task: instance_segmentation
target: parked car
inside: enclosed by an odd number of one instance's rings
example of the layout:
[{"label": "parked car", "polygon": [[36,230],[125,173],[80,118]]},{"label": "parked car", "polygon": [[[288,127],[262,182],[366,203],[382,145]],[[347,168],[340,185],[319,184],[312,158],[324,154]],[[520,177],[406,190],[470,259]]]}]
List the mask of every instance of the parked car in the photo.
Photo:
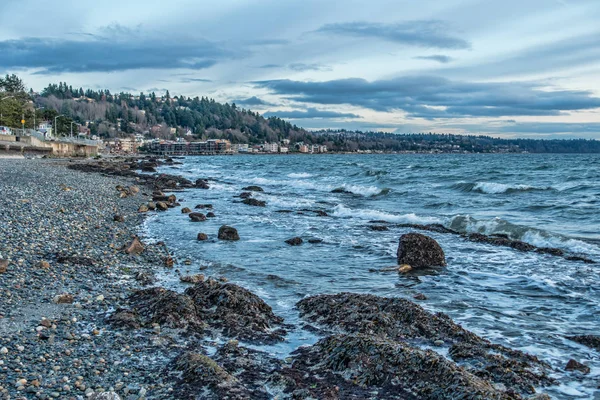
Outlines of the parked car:
[{"label": "parked car", "polygon": [[12,135],[12,133],[11,129],[5,126],[0,126],[0,134],[8,135]]}]

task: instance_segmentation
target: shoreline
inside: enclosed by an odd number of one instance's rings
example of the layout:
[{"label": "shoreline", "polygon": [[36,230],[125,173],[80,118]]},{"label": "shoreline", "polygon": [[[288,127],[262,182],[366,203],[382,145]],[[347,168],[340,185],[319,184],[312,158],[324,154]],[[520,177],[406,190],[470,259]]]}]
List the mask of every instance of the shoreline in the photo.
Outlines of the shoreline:
[{"label": "shoreline", "polygon": [[[486,341],[456,325],[447,317],[440,319],[409,300],[394,300],[394,308],[383,312],[384,297],[352,295],[315,296],[297,303],[303,318],[324,339],[292,356],[291,363],[245,347],[237,341],[263,343],[285,340],[287,326],[262,300],[247,290],[227,282],[226,277],[200,278],[182,294],[154,287],[153,273],[187,261],[173,259],[162,244],[144,244],[144,251],[135,256],[124,253],[120,247],[129,246],[145,218],[138,207],[163,195],[152,192],[162,188],[166,197],[198,186],[175,176],[141,176],[132,170],[131,160],[116,158],[110,161],[25,161],[11,171],[35,186],[54,174],[63,185],[47,186],[42,194],[33,188],[20,190],[18,180],[0,187],[11,192],[22,207],[2,215],[31,228],[16,230],[22,237],[1,247],[2,258],[10,259],[7,271],[0,275],[0,315],[0,347],[9,351],[0,355],[0,378],[6,378],[0,394],[40,398],[94,397],[92,392],[114,391],[124,398],[194,398],[202,392],[209,398],[272,398],[274,392],[285,398],[358,398],[377,390],[380,399],[411,398],[418,387],[422,398],[446,398],[460,393],[498,398],[541,398],[533,388],[551,384],[548,366],[536,358]],[[361,324],[333,305],[340,301],[359,314],[366,303],[378,310],[363,316],[365,320],[416,318],[423,330],[415,333],[402,321],[378,328],[376,338],[371,337],[374,326]],[[480,363],[514,370],[505,377],[479,375],[476,368],[467,370],[431,351],[423,352],[422,345],[454,349],[455,361]],[[359,366],[334,357],[342,350],[349,357],[378,357],[380,364]],[[414,375],[404,364],[409,359],[421,360],[413,368],[434,363],[434,375]],[[392,383],[380,373],[380,367],[408,380]],[[43,368],[18,362],[20,358],[43,359]],[[343,378],[347,373],[358,374],[363,385]],[[54,303],[61,294],[72,294],[71,302]],[[502,354],[501,365],[490,356],[492,351]],[[56,229],[56,237],[43,233],[44,229]],[[321,364],[323,358],[343,364]],[[149,168],[157,161],[141,160]],[[38,227],[44,216],[51,223]],[[0,170],[10,168],[0,160]],[[443,391],[444,386],[453,387],[454,392]],[[178,208],[176,199],[167,205]],[[218,315],[206,310],[218,308]],[[316,374],[326,377],[322,380],[315,379]],[[17,387],[20,379],[28,380]]]}]

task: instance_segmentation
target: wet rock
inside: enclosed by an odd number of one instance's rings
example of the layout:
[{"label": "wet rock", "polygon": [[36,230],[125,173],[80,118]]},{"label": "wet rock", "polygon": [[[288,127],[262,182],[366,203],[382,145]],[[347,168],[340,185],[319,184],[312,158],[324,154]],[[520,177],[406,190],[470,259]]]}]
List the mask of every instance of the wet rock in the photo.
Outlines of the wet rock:
[{"label": "wet rock", "polygon": [[243,191],[252,192],[264,192],[263,188],[259,187],[261,186],[252,185],[250,186],[249,186],[242,188]]},{"label": "wet rock", "polygon": [[490,399],[507,400],[516,398],[496,389],[491,383],[471,374],[432,350],[424,351],[406,344],[367,335],[334,335],[321,340],[313,346],[301,348],[294,352],[292,367],[285,367],[275,373],[269,383],[273,385],[282,386],[288,397],[301,399],[415,399]]},{"label": "wet rock", "polygon": [[153,195],[152,201],[156,202],[173,203],[177,200],[175,195],[168,195],[168,196],[161,194],[156,194],[158,195]]},{"label": "wet rock", "polygon": [[[458,235],[459,233],[440,224],[430,224],[426,225],[414,224],[398,224],[394,226],[402,228],[409,228],[413,229],[424,230],[433,232],[442,233],[453,234]],[[386,222],[384,221],[369,221],[375,223]]]},{"label": "wet rock", "polygon": [[329,216],[327,212],[320,210],[315,210],[314,212],[317,216],[322,217],[327,217]]},{"label": "wet rock", "polygon": [[246,198],[241,202],[247,205],[253,206],[264,207],[266,206],[266,202],[252,198]]},{"label": "wet rock", "polygon": [[579,335],[577,336],[567,336],[567,339],[574,341],[578,343],[599,351],[600,351],[600,336],[592,335]]},{"label": "wet rock", "polygon": [[198,233],[197,238],[198,241],[204,241],[208,240],[208,236],[204,233]]},{"label": "wet rock", "polygon": [[165,267],[169,268],[173,268],[175,261],[171,256],[168,256],[164,258],[164,263]]},{"label": "wet rock", "polygon": [[563,250],[556,248],[549,248],[545,247],[543,248],[537,248],[535,251],[539,253],[545,254],[549,254],[555,256],[564,256],[564,254],[565,254]]},{"label": "wet rock", "polygon": [[246,341],[261,342],[274,342],[282,340],[285,332],[273,330],[283,324],[283,319],[275,315],[270,306],[257,296],[246,289],[231,283],[223,283],[210,279],[186,289],[185,294],[191,298],[196,306],[203,321],[207,321],[211,327],[217,329],[227,336]]},{"label": "wet rock", "polygon": [[125,218],[121,215],[114,215],[113,217],[113,221],[116,222],[125,222]]},{"label": "wet rock", "polygon": [[197,179],[195,183],[195,187],[201,189],[209,189],[208,181],[204,179]]},{"label": "wet rock", "polygon": [[218,235],[218,239],[223,240],[235,241],[240,240],[240,238],[236,229],[230,226],[224,225],[219,228]]},{"label": "wet rock", "polygon": [[138,329],[141,327],[141,323],[140,319],[137,314],[131,311],[123,309],[119,309],[109,317],[107,321],[114,326],[118,328],[134,329]]},{"label": "wet rock", "polygon": [[203,274],[196,274],[194,275],[181,276],[179,281],[186,283],[195,284],[203,282],[205,278]]},{"label": "wet rock", "polygon": [[194,212],[189,214],[189,218],[190,218],[192,222],[201,222],[206,221],[207,217],[203,214]]},{"label": "wet rock", "polygon": [[162,288],[150,288],[136,291],[131,295],[129,299],[132,309],[128,310],[135,315],[142,327],[150,327],[153,323],[172,328],[188,328],[193,330],[200,331],[204,328],[204,324],[200,318],[193,300],[188,296],[169,290]]},{"label": "wet rock", "polygon": [[211,209],[213,208],[212,204],[199,204],[194,207],[197,209]]},{"label": "wet rock", "polygon": [[239,196],[239,198],[246,199],[251,198],[252,194],[251,192],[242,192]]},{"label": "wet rock", "polygon": [[57,262],[61,264],[70,264],[84,266],[93,266],[96,264],[94,260],[88,257],[76,255],[60,253],[55,256],[57,261]]},{"label": "wet rock", "polygon": [[286,243],[291,246],[299,246],[303,244],[303,239],[299,237],[295,237],[285,241],[285,243]]},{"label": "wet rock", "polygon": [[156,278],[153,274],[149,272],[139,271],[134,275],[134,279],[140,283],[142,285],[149,285],[155,283],[157,279]]},{"label": "wet rock", "polygon": [[128,254],[133,255],[137,255],[141,254],[144,250],[144,246],[136,236],[126,248],[125,251]]},{"label": "wet rock", "polygon": [[417,300],[427,300],[427,297],[422,293],[418,293],[414,295],[413,298]]},{"label": "wet rock", "polygon": [[212,212],[208,212],[206,215],[207,218],[214,218],[217,216]]},{"label": "wet rock", "polygon": [[566,371],[578,371],[584,374],[589,374],[591,369],[587,366],[573,359],[570,359],[567,364],[565,368]]},{"label": "wet rock", "polygon": [[308,243],[313,244],[323,243],[323,239],[320,239],[314,238],[312,239],[308,239]]},{"label": "wet rock", "polygon": [[192,212],[190,208],[186,207],[182,208],[181,212],[185,214],[188,214]]},{"label": "wet rock", "polygon": [[157,206],[156,203],[152,202],[148,202],[147,206],[149,210],[153,210],[152,211],[156,210]]},{"label": "wet rock", "polygon": [[349,194],[353,193],[349,191],[342,187],[341,188],[337,188],[332,190],[331,193],[337,193]]},{"label": "wet rock", "polygon": [[382,225],[371,225],[367,228],[373,231],[387,231],[390,229],[386,226]]},{"label": "wet rock", "polygon": [[445,266],[446,264],[444,252],[437,242],[433,239],[427,236],[417,233],[409,233],[401,236],[397,252],[398,264],[407,264],[414,268],[418,268],[436,266]]},{"label": "wet rock", "polygon": [[517,250],[525,252],[533,251],[537,248],[530,244],[520,241],[516,240],[512,240],[506,236],[498,235],[487,236],[482,234],[476,233],[472,233],[467,236],[470,241],[481,243],[485,243],[498,246],[503,246],[510,247]]},{"label": "wet rock", "polygon": [[91,400],[121,400],[121,397],[116,393],[112,391],[97,393],[96,393],[90,396],[89,399]]},{"label": "wet rock", "polygon": [[156,209],[160,211],[167,211],[169,207],[168,203],[160,201],[158,202],[156,202]]},{"label": "wet rock", "polygon": [[139,206],[138,211],[140,213],[145,213],[149,211],[149,209],[148,205],[144,204],[143,204]]}]

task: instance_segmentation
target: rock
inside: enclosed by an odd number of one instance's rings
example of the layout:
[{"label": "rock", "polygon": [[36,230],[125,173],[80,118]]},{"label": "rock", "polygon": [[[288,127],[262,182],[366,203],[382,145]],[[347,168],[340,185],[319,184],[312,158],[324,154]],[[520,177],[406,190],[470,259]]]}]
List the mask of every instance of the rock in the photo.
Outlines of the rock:
[{"label": "rock", "polygon": [[118,222],[125,222],[125,218],[121,215],[114,215],[113,217],[113,221]]},{"label": "rock", "polygon": [[240,238],[236,229],[232,227],[225,225],[224,225],[219,228],[218,235],[218,239],[223,240],[235,241],[240,240]]},{"label": "rock", "polygon": [[590,335],[580,335],[578,336],[567,336],[567,339],[574,341],[578,343],[599,351],[600,351],[600,336]]},{"label": "rock", "polygon": [[214,218],[217,216],[212,212],[208,212],[206,215],[207,218]]},{"label": "rock", "polygon": [[318,244],[323,242],[323,239],[316,238],[312,238],[308,240],[308,243],[313,244]]},{"label": "rock", "polygon": [[266,202],[252,198],[246,198],[241,202],[247,205],[253,206],[264,207],[266,206]]},{"label": "rock", "polygon": [[141,254],[144,250],[144,246],[143,245],[137,237],[134,237],[134,238],[130,244],[126,247],[125,252],[128,254],[133,255],[137,255]]},{"label": "rock", "polygon": [[331,193],[337,193],[350,194],[353,193],[349,191],[342,187],[331,190]]},{"label": "rock", "polygon": [[242,188],[243,191],[252,192],[264,192],[263,188],[259,187],[261,186],[252,185],[250,186],[249,186]]},{"label": "rock", "polygon": [[247,199],[251,197],[252,195],[252,193],[250,192],[242,192],[238,197],[243,199]]},{"label": "rock", "polygon": [[496,389],[489,381],[474,375],[431,350],[423,350],[411,346],[404,342],[397,342],[367,335],[342,335],[338,334],[322,339],[314,345],[301,347],[293,353],[293,362],[274,373],[269,382],[269,386],[283,385],[285,393],[294,393],[290,398],[307,399],[405,399],[409,400],[424,399],[485,399],[510,400],[516,398],[509,394]]},{"label": "rock", "polygon": [[165,267],[169,268],[173,268],[175,261],[172,257],[168,256],[164,258],[164,261]]},{"label": "rock", "polygon": [[201,213],[197,213],[195,212],[189,214],[189,218],[190,218],[192,222],[202,222],[207,220],[205,219],[207,219],[205,215]]},{"label": "rock", "polygon": [[188,214],[192,212],[190,208],[186,207],[182,208],[181,212],[185,214]]},{"label": "rock", "polygon": [[212,204],[199,204],[194,207],[197,209],[211,209],[213,208]]},{"label": "rock", "polygon": [[329,216],[327,212],[320,210],[315,210],[314,212],[317,216],[322,217],[327,217]]},{"label": "rock", "polygon": [[299,237],[295,237],[285,241],[285,243],[286,243],[291,246],[298,246],[303,244],[303,239]]},{"label": "rock", "polygon": [[192,299],[200,315],[201,320],[206,322],[213,328],[217,329],[227,336],[246,341],[269,343],[283,340],[284,332],[273,329],[283,324],[283,319],[275,315],[270,306],[257,296],[248,290],[235,284],[219,282],[213,279],[208,279],[185,290],[185,294]]},{"label": "rock", "polygon": [[145,204],[143,204],[139,206],[138,211],[140,213],[145,213],[149,211],[149,207]]},{"label": "rock", "polygon": [[95,262],[92,258],[76,255],[72,255],[60,253],[61,254],[57,254],[57,262],[61,264],[70,264],[84,266],[95,266]]},{"label": "rock", "polygon": [[74,301],[74,297],[70,294],[62,294],[54,297],[53,302],[57,304],[72,304]]},{"label": "rock", "polygon": [[170,195],[168,196],[160,194],[161,195],[157,194],[158,195],[153,195],[152,201],[153,200],[154,202],[158,202],[173,203],[177,201],[175,200],[177,200],[175,195]]},{"label": "rock", "polygon": [[195,187],[201,189],[209,189],[208,181],[204,179],[197,179],[195,183]]},{"label": "rock", "polygon": [[155,277],[152,273],[148,272],[140,271],[141,272],[137,272],[134,276],[134,279],[139,282],[143,285],[148,285],[152,284],[156,282],[156,278]]},{"label": "rock", "polygon": [[567,364],[565,368],[566,371],[578,371],[584,374],[589,374],[590,372],[590,367],[587,366],[573,359],[570,359]]},{"label": "rock", "polygon": [[418,293],[414,295],[413,298],[417,300],[427,300],[427,298],[424,294],[420,293]]},{"label": "rock", "polygon": [[406,264],[402,264],[404,265],[399,266],[398,271],[400,273],[407,273],[413,270],[412,266]]},{"label": "rock", "polygon": [[372,225],[368,226],[368,228],[373,231],[387,231],[390,229],[386,226],[380,225]]},{"label": "rock", "polygon": [[43,269],[48,269],[50,268],[50,264],[46,261],[44,260],[40,260],[42,261],[38,262],[37,267]]},{"label": "rock", "polygon": [[134,329],[139,329],[141,326],[141,322],[137,314],[131,311],[122,309],[119,309],[109,317],[106,321],[114,326],[119,328]]},{"label": "rock", "polygon": [[156,209],[160,211],[165,211],[169,209],[168,203],[160,201],[156,203]]},{"label": "rock", "polygon": [[0,259],[0,273],[6,273],[6,272],[8,268],[9,261],[6,259]]},{"label": "rock", "polygon": [[148,202],[147,206],[149,210],[153,210],[152,211],[156,210],[157,206],[155,202]]},{"label": "rock", "polygon": [[134,186],[130,186],[129,189],[128,189],[131,194],[131,195],[135,195],[139,193],[140,190],[138,186],[132,185]]},{"label": "rock", "polygon": [[198,233],[197,238],[198,241],[204,241],[208,240],[208,236],[204,233]]},{"label": "rock", "polygon": [[397,252],[398,261],[398,265],[407,264],[414,268],[418,268],[436,266],[445,266],[446,262],[443,250],[435,240],[427,236],[417,233],[409,233],[401,236]]},{"label": "rock", "polygon": [[194,275],[189,275],[180,277],[180,281],[186,283],[196,284],[204,281],[204,275],[202,274],[196,274]]},{"label": "rock", "polygon": [[198,331],[203,330],[205,325],[200,318],[196,306],[193,301],[189,296],[177,293],[173,291],[162,288],[150,288],[136,291],[130,296],[129,300],[132,308],[129,312],[133,313],[140,325],[144,327],[151,327],[154,322],[162,326],[172,328],[187,328]]}]

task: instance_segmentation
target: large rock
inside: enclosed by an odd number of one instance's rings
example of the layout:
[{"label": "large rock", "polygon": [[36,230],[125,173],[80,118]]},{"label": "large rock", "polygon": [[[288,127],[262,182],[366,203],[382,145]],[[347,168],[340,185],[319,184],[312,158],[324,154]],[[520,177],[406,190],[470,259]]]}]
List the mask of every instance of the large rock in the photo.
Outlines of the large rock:
[{"label": "large rock", "polygon": [[285,241],[288,245],[293,246],[299,246],[303,244],[303,239],[299,237],[295,237]]},{"label": "large rock", "polygon": [[600,352],[600,336],[592,335],[580,335],[578,336],[568,336],[567,339],[571,340],[583,345],[587,346]]},{"label": "large rock", "polygon": [[0,273],[4,273],[7,271],[9,262],[7,259],[0,259]]},{"label": "large rock", "polygon": [[126,247],[125,252],[132,255],[137,255],[141,254],[144,250],[144,246],[143,245],[137,237],[135,237],[130,244]]},{"label": "large rock", "polygon": [[196,179],[195,186],[196,188],[205,189],[209,189],[208,181],[204,179],[198,179],[197,181]]},{"label": "large rock", "polygon": [[204,233],[198,233],[197,238],[198,241],[204,241],[208,240],[208,236]]},{"label": "large rock", "polygon": [[266,202],[252,198],[246,198],[241,202],[247,205],[260,207],[264,207],[266,206]]},{"label": "large rock", "polygon": [[417,233],[409,233],[401,236],[397,252],[398,265],[409,265],[413,268],[418,268],[436,266],[445,266],[446,262],[444,252],[438,243],[433,239],[427,236]]},{"label": "large rock", "polygon": [[232,227],[226,225],[222,225],[224,226],[221,226],[218,232],[218,239],[223,240],[235,241],[240,240],[240,238],[236,229]]}]

